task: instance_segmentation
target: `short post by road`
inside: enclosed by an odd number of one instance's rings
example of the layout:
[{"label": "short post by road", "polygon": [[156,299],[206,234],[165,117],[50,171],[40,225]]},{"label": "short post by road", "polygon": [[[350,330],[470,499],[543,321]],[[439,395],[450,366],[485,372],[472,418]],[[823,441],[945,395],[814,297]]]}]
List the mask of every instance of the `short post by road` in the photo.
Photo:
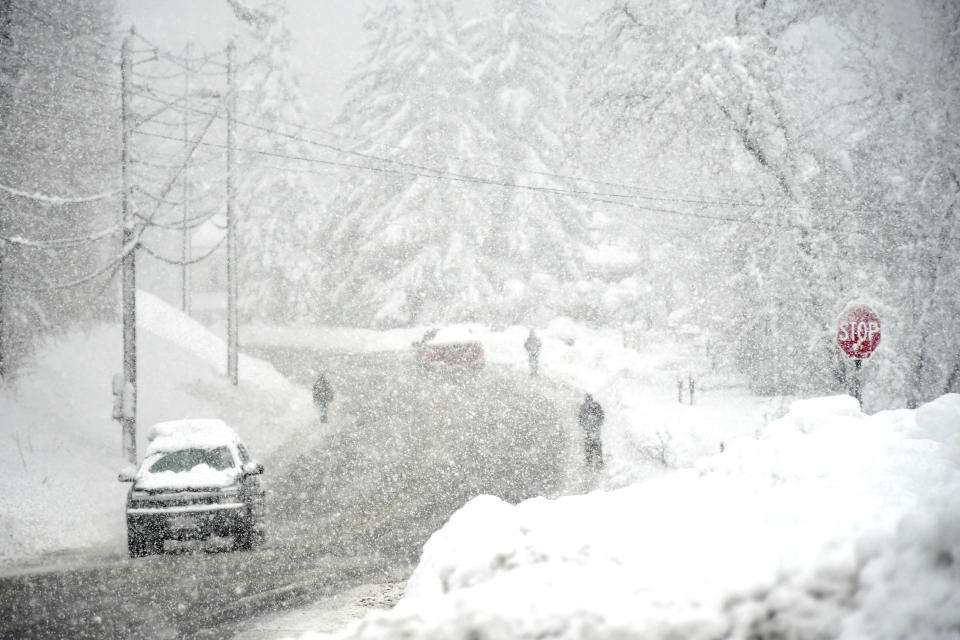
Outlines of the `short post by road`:
[{"label": "short post by road", "polygon": [[855,369],[853,374],[848,381],[849,394],[855,397],[862,408],[862,385],[860,375],[863,360],[868,359],[879,344],[881,339],[881,324],[879,316],[868,306],[864,304],[850,304],[841,314],[838,321],[837,343],[843,352],[850,358],[854,360]]},{"label": "short post by road", "polygon": [[122,424],[122,452],[128,467],[136,465],[136,435],[135,428],[130,427],[135,424],[136,409],[135,404],[135,390],[131,382],[125,378],[123,373],[118,373],[113,376],[112,383],[112,391],[114,399],[112,418]]}]

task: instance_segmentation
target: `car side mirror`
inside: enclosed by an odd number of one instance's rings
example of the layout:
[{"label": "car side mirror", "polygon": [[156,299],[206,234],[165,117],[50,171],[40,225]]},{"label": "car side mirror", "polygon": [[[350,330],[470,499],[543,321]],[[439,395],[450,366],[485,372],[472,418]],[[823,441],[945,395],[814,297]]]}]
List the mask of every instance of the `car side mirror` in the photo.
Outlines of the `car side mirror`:
[{"label": "car side mirror", "polygon": [[118,473],[118,481],[123,482],[133,482],[135,478],[136,469],[130,467],[126,467],[121,469]]},{"label": "car side mirror", "polygon": [[260,463],[255,463],[251,462],[244,465],[243,470],[246,475],[261,475],[264,471],[264,466]]}]

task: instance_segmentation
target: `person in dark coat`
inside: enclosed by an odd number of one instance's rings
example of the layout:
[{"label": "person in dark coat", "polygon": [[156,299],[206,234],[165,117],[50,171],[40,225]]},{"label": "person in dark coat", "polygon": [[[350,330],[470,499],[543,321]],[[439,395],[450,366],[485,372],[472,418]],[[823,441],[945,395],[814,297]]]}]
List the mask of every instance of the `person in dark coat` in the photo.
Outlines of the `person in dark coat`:
[{"label": "person in dark coat", "polygon": [[542,342],[531,327],[530,333],[524,343],[524,347],[528,354],[530,373],[532,377],[536,377],[538,373],[538,360]]},{"label": "person in dark coat", "polygon": [[328,407],[334,397],[333,389],[322,372],[316,380],[313,386],[313,401],[320,411],[321,421],[325,423],[328,421]]},{"label": "person in dark coat", "polygon": [[588,467],[599,469],[603,464],[601,440],[601,426],[604,421],[604,412],[600,404],[590,394],[586,394],[585,399],[579,409],[578,421],[584,432],[585,460]]}]

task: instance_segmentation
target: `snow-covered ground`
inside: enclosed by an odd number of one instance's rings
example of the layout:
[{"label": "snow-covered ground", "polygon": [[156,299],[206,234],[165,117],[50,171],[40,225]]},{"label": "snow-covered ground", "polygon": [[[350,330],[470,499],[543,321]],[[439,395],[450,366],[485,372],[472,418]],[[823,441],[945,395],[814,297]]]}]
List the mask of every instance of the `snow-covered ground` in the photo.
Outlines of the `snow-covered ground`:
[{"label": "snow-covered ground", "polygon": [[914,411],[895,411],[865,417],[851,398],[841,397],[797,401],[787,416],[772,424],[757,437],[728,441],[724,452],[701,458],[692,465],[624,488],[556,499],[535,499],[513,506],[489,496],[473,499],[431,538],[401,600],[393,610],[370,615],[337,638],[775,638],[959,638],[960,628],[960,396],[952,394]]},{"label": "snow-covered ground", "polygon": [[[273,623],[273,629],[308,638],[535,638],[681,637],[686,638],[960,638],[960,396],[948,395],[918,409],[863,415],[852,398],[831,397],[782,402],[753,396],[707,371],[697,350],[675,336],[596,331],[560,319],[539,330],[543,342],[541,374],[595,395],[605,407],[604,443],[607,465],[591,493],[510,505],[486,495],[469,502],[429,541],[402,598],[391,611],[364,612],[392,601],[376,589],[360,589]],[[120,327],[108,326],[55,339],[42,349],[32,370],[0,393],[0,465],[0,562],[22,561],[44,553],[86,544],[123,553],[123,485],[115,479],[121,463],[119,428],[111,419],[110,379],[120,363]],[[260,458],[268,458],[313,417],[308,393],[260,361],[242,356],[240,388],[226,382],[224,341],[153,297],[140,295],[140,425],[176,418],[217,416],[232,424]],[[424,328],[385,332],[247,327],[243,339],[249,343],[302,344],[333,351],[405,350]],[[526,326],[495,330],[473,327],[485,344],[488,360],[524,371]],[[695,404],[677,402],[677,379],[696,378]]]},{"label": "snow-covered ground", "polygon": [[[918,409],[864,415],[852,398],[840,396],[793,400],[786,411],[779,402],[752,397],[740,388],[722,388],[705,375],[693,406],[677,403],[676,381],[695,368],[696,354],[656,335],[628,350],[619,331],[596,332],[559,320],[543,331],[542,373],[595,394],[608,410],[605,437],[609,464],[595,492],[551,500],[538,498],[513,506],[491,496],[480,496],[461,509],[431,538],[401,600],[393,610],[372,612],[341,630],[329,631],[329,603],[314,610],[316,631],[298,635],[303,639],[332,638],[841,638],[850,639],[913,638],[960,639],[960,395],[946,395]],[[489,360],[523,368],[523,327],[484,335]],[[298,612],[297,629],[311,625],[308,613]]]}]

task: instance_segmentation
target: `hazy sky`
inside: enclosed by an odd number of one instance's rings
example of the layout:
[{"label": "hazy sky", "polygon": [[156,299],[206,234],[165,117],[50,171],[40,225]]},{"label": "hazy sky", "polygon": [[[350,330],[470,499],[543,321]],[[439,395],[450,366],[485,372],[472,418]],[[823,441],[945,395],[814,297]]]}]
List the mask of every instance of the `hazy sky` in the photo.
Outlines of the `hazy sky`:
[{"label": "hazy sky", "polygon": [[[339,107],[342,86],[361,54],[361,24],[365,3],[345,0],[292,0],[288,3],[293,41],[294,66],[302,82],[306,100],[317,117],[325,121],[334,117]],[[225,0],[120,0],[122,27],[133,26],[147,38],[180,54],[188,42],[193,43],[195,50],[223,48],[234,32],[243,30]]]},{"label": "hazy sky", "polygon": [[[288,0],[295,66],[303,86],[304,96],[319,124],[327,124],[339,111],[343,83],[350,76],[362,53],[363,38],[361,24],[367,7],[379,4],[384,1],[338,0]],[[148,39],[181,54],[187,42],[193,42],[196,50],[222,48],[240,26],[225,0],[119,0],[122,28],[133,26]],[[572,27],[580,24],[588,13],[596,13],[606,0],[559,0],[555,3]],[[488,0],[462,0],[457,5],[467,13],[479,11]]]}]

